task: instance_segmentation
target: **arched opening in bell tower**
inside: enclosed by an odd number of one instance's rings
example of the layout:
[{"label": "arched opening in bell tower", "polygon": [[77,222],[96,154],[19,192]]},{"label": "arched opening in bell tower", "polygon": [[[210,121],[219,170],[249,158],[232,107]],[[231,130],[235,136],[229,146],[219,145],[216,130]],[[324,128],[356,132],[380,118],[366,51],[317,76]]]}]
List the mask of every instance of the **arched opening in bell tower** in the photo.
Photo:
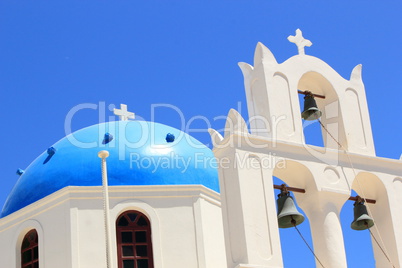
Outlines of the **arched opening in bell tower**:
[{"label": "arched opening in bell tower", "polygon": [[[324,147],[323,136],[322,129],[321,131],[321,126],[317,120],[310,121],[302,119],[302,126],[304,139],[304,143],[310,145],[318,146],[320,147]],[[303,111],[304,103],[304,95],[300,94],[298,95],[299,99],[299,104],[301,108],[301,111]]]},{"label": "arched opening in bell tower", "polygon": [[[279,228],[280,240],[281,244],[282,256],[284,267],[293,268],[301,267],[300,266],[301,263],[303,267],[315,267],[315,261],[314,257],[294,227],[290,228]],[[304,222],[296,226],[297,227],[305,240],[312,248],[312,241],[309,220],[304,212],[301,208],[297,206],[297,200],[292,192],[289,193],[293,198],[298,211],[304,216]],[[273,180],[275,185],[280,185],[286,183],[280,179],[280,178],[273,176]],[[277,189],[274,189],[276,201],[281,191]],[[298,259],[298,264],[295,265],[293,260]],[[278,206],[277,211],[278,213]]]},{"label": "arched opening in bell tower", "polygon": [[[364,230],[358,231],[351,229],[351,224],[354,219],[354,201],[348,200],[342,208],[340,215],[343,233],[344,237],[345,249],[347,253],[347,261],[348,267],[375,267],[375,261],[371,243],[371,239],[370,234],[368,230]],[[358,195],[353,189],[350,196],[356,196]]]},{"label": "arched opening in bell tower", "polygon": [[[282,258],[284,263],[284,267],[294,268],[303,266],[304,267],[315,267],[316,261],[314,256],[306,244],[314,251],[309,219],[305,213],[299,205],[299,201],[303,199],[303,194],[290,191],[290,196],[294,198],[295,207],[304,217],[304,221],[296,227],[301,232],[302,238],[295,227],[285,228],[279,228],[282,253]],[[274,185],[280,185],[285,184],[290,187],[294,187],[304,189],[311,183],[311,173],[305,166],[295,161],[288,160],[284,160],[277,163],[273,173],[273,179]],[[277,200],[281,190],[275,189],[275,200]],[[297,264],[294,263],[294,259],[298,259]]]},{"label": "arched opening in bell tower", "polygon": [[366,172],[359,172],[354,179],[352,185],[352,196],[358,195],[367,199],[375,200],[375,204],[365,202],[368,215],[374,220],[374,226],[369,229],[358,231],[352,230],[350,224],[354,220],[353,209],[353,201],[346,202],[341,211],[341,217],[343,224],[342,228],[344,233],[345,248],[349,255],[347,259],[349,267],[359,266],[366,267],[392,267],[393,264],[397,268],[399,263],[395,263],[396,249],[395,231],[392,225],[390,204],[388,192],[384,184],[378,176],[372,173]]},{"label": "arched opening in bell tower", "polygon": [[[300,119],[303,121],[302,124],[304,140],[305,144],[308,144],[317,146],[337,149],[339,146],[338,142],[344,146],[346,141],[341,111],[339,107],[339,98],[331,82],[318,72],[311,71],[303,74],[299,80],[297,88],[302,92],[309,91],[314,94],[324,96],[325,98],[316,97],[314,98],[317,104],[318,108],[322,113],[320,121],[316,120],[311,121]],[[298,93],[299,97],[300,112],[302,112],[304,108],[304,95]]]}]

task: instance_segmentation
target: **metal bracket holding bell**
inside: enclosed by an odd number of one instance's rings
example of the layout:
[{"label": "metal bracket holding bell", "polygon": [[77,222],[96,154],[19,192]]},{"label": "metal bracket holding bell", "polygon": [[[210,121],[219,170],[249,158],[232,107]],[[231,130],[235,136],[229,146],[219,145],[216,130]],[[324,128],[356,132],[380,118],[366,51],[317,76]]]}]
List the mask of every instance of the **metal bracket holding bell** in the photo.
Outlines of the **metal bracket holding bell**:
[{"label": "metal bracket holding bell", "polygon": [[281,184],[283,185],[273,185],[273,188],[276,189],[281,190],[285,187],[287,191],[302,193],[305,193],[306,192],[305,189],[298,188],[294,187],[287,186],[286,184]]},{"label": "metal bracket holding bell", "polygon": [[307,95],[312,95],[314,97],[325,99],[325,96],[317,94],[312,93],[311,91],[306,91],[308,90],[304,91],[298,90],[299,95],[300,94]]},{"label": "metal bracket holding bell", "polygon": [[[287,184],[284,184],[280,185],[273,185],[273,188],[276,189],[280,190],[285,186],[287,191],[294,192],[302,193],[306,193],[306,190],[301,188],[292,187],[288,186],[285,185]],[[376,200],[373,199],[363,198],[359,196],[353,197],[354,196],[350,196],[348,200],[355,201],[356,201],[358,197],[362,199],[367,203],[374,204],[376,204]]]},{"label": "metal bracket holding bell", "polygon": [[[282,191],[278,195],[277,203],[278,209],[278,224],[279,228],[287,228],[294,227],[300,224],[304,221],[304,217],[297,209],[293,197],[290,196],[290,191],[301,193],[306,193],[305,189],[290,187],[285,184],[280,185],[273,185],[273,188]],[[374,224],[374,221],[368,214],[366,206],[364,204],[365,202],[375,204],[377,200],[370,199],[366,199],[359,196],[354,197],[350,196],[348,200],[355,201],[354,206],[354,219],[351,224],[351,228],[355,230],[363,230],[371,228]]]}]

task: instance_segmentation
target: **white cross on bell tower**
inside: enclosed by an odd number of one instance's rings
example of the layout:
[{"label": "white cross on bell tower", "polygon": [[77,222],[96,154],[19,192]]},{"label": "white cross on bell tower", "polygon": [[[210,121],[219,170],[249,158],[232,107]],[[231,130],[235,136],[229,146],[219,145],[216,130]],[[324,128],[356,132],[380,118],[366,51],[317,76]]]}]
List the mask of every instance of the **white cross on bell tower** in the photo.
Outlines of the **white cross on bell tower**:
[{"label": "white cross on bell tower", "polygon": [[135,118],[135,114],[131,112],[128,112],[127,107],[128,106],[124,104],[120,104],[120,109],[113,108],[115,109],[113,111],[115,115],[119,116],[120,120],[123,121],[128,121],[128,119],[133,119]]},{"label": "white cross on bell tower", "polygon": [[294,36],[289,36],[288,39],[290,42],[295,43],[298,48],[298,51],[299,55],[305,55],[304,47],[306,46],[309,47],[313,44],[312,43],[311,41],[304,38],[300,29],[297,29],[296,31],[296,35]]}]

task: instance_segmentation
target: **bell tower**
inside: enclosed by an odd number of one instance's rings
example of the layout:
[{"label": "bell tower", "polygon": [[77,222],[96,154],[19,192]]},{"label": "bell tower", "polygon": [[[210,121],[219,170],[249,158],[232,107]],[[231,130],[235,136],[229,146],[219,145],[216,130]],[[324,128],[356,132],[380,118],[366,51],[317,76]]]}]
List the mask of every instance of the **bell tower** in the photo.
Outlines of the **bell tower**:
[{"label": "bell tower", "polygon": [[[298,29],[295,35],[287,39],[297,45],[298,54],[279,64],[270,50],[261,43],[257,44],[254,57],[254,66],[246,63],[238,63],[243,73],[249,117],[247,124],[239,113],[233,109],[229,111],[223,136],[213,129],[209,130],[214,146],[213,150],[218,162],[228,268],[283,267],[273,184],[273,176],[278,177],[289,186],[304,190],[294,194],[298,204],[305,212],[310,224],[315,253],[325,267],[342,268],[347,266],[342,227],[340,223],[340,211],[347,200],[358,198],[349,196],[354,189],[364,201],[372,199],[374,203],[366,203],[371,227],[374,239],[381,242],[373,245],[377,267],[400,267],[402,259],[402,210],[396,205],[402,194],[402,161],[376,157],[364,87],[361,76],[362,66],[358,65],[353,69],[349,80],[343,78],[323,60],[305,54],[305,47],[311,46],[312,42],[302,37],[302,32]],[[314,110],[303,113],[303,119],[314,119],[320,117],[324,143],[324,147],[306,146],[304,137],[299,93],[307,94],[307,99],[314,97],[317,107],[313,103],[306,105]]]},{"label": "bell tower", "polygon": [[[374,156],[375,152],[364,86],[361,76],[362,66],[358,65],[353,69],[349,81],[343,78],[325,62],[313,56],[305,55],[304,47],[312,45],[310,41],[303,38],[302,33],[298,28],[295,36],[288,36],[289,40],[297,45],[299,54],[280,64],[276,60],[271,51],[261,43],[257,44],[254,59],[254,66],[244,63],[238,63],[243,73],[247,100],[251,133],[281,141],[303,144],[304,140],[302,124],[300,117],[300,108],[298,102],[298,90],[305,91],[311,91],[326,98],[316,98],[317,104],[322,113],[321,122],[340,143],[350,152]],[[327,135],[323,135],[325,147],[338,149],[338,145]]]}]

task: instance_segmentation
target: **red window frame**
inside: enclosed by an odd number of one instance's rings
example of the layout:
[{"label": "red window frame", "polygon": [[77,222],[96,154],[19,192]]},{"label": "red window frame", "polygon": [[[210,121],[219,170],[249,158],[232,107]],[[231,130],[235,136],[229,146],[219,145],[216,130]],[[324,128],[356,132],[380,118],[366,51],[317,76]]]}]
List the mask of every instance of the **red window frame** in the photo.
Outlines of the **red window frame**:
[{"label": "red window frame", "polygon": [[39,266],[39,256],[38,239],[38,235],[36,229],[32,229],[25,235],[22,241],[21,248],[21,268],[38,268]]},{"label": "red window frame", "polygon": [[142,213],[138,211],[130,210],[123,213],[117,218],[116,223],[117,248],[118,256],[118,268],[154,268],[153,261],[152,245],[151,234],[151,228],[149,219]]}]

